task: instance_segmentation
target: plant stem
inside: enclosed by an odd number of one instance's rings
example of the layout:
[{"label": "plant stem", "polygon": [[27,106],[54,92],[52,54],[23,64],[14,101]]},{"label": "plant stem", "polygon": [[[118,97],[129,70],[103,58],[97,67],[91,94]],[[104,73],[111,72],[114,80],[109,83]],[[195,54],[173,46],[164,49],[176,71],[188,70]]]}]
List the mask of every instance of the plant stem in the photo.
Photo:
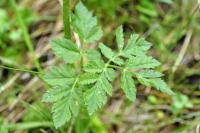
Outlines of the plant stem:
[{"label": "plant stem", "polygon": [[38,60],[35,54],[32,42],[28,32],[28,30],[18,9],[17,10],[16,1],[14,0],[10,0],[12,8],[13,8],[15,13],[16,13],[17,19],[19,23],[19,25],[23,33],[24,39],[28,48],[29,52],[30,52],[32,57],[33,57],[34,64],[35,66],[38,70],[38,71],[42,71],[42,69]]},{"label": "plant stem", "polygon": [[27,129],[42,127],[53,127],[53,123],[51,122],[31,122],[29,123],[21,123],[11,124],[5,125],[5,128],[11,130]]},{"label": "plant stem", "polygon": [[110,65],[110,64],[107,66],[118,69],[124,69],[122,67],[114,65]]},{"label": "plant stem", "polygon": [[[106,64],[105,65],[104,70],[108,67],[113,60],[121,55],[120,51],[119,53],[112,58],[108,60]],[[110,67],[111,67],[111,66],[110,65]]]},{"label": "plant stem", "polygon": [[27,69],[23,69],[10,67],[5,66],[1,65],[0,64],[0,68],[8,69],[17,71],[26,72],[33,74],[43,74],[40,72],[34,71]]},{"label": "plant stem", "polygon": [[71,39],[71,35],[70,24],[70,13],[69,0],[63,0],[63,18],[64,32],[64,37],[67,39]]}]

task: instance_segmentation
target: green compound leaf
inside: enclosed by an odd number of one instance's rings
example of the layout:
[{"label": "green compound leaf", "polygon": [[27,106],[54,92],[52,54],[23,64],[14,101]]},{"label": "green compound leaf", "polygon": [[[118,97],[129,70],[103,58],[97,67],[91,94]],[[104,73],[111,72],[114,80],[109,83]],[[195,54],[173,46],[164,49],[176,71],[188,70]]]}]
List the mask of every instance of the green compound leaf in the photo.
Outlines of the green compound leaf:
[{"label": "green compound leaf", "polygon": [[77,46],[72,41],[62,38],[64,39],[56,39],[52,40],[51,44],[53,51],[55,54],[56,55],[61,58],[65,60],[65,61],[69,63],[73,63],[79,60],[81,56],[80,53],[80,52]]},{"label": "green compound leaf", "polygon": [[[57,129],[70,120],[74,116],[78,115],[82,103],[81,99],[83,98],[89,114],[90,115],[106,104],[107,98],[112,95],[112,84],[118,72],[121,71],[120,85],[127,98],[132,101],[135,101],[136,97],[136,93],[135,78],[142,84],[149,87],[153,87],[162,92],[171,95],[175,94],[160,77],[162,77],[162,73],[152,70],[160,64],[157,60],[151,57],[146,54],[151,46],[151,44],[137,34],[132,34],[125,46],[124,42],[124,38],[122,26],[121,26],[115,31],[118,50],[117,53],[102,43],[99,46],[99,51],[92,49],[85,49],[85,47],[81,47],[81,53],[77,46],[72,41],[64,39],[57,39],[52,41],[52,47],[55,54],[65,60],[68,64],[65,64],[58,67],[52,67],[48,73],[44,76],[44,80],[52,87],[44,95],[42,101],[53,103],[52,113],[53,111],[53,120]],[[100,39],[102,33],[100,28],[97,24],[96,18],[85,8],[81,2],[76,7],[75,12],[72,16],[72,26],[75,32],[79,35],[81,42],[86,43],[91,43]],[[78,67],[79,59],[81,63],[78,76],[75,71],[75,65],[68,65],[70,63],[77,64]],[[107,61],[105,64],[101,56],[104,55]],[[83,60],[80,60],[81,56]]]},{"label": "green compound leaf", "polygon": [[132,101],[135,101],[136,97],[136,88],[134,82],[134,80],[132,78],[132,73],[129,72],[124,70],[121,77],[121,87],[123,90],[127,98]]},{"label": "green compound leaf", "polygon": [[58,67],[52,67],[49,71],[44,77],[43,80],[48,84],[52,86],[64,86],[68,84],[70,84],[74,82],[75,70],[73,66],[68,64],[64,64]]},{"label": "green compound leaf", "polygon": [[79,2],[75,8],[75,14],[72,15],[72,24],[74,31],[78,33],[78,34],[81,38],[82,39],[89,43],[91,43],[99,40],[102,36],[102,31],[100,27],[101,26],[98,26],[96,17],[93,17],[91,12],[89,12],[87,8],[81,3],[83,2]]}]

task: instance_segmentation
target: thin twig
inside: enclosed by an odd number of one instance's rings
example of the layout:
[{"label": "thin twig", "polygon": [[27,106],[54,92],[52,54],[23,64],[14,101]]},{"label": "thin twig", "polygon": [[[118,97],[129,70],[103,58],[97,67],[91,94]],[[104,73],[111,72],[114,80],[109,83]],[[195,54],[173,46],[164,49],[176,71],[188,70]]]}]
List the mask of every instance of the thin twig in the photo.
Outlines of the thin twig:
[{"label": "thin twig", "polygon": [[177,69],[177,68],[180,64],[185,54],[190,42],[192,35],[192,30],[189,30],[187,34],[182,47],[177,59],[176,60],[172,68],[172,72],[174,73]]},{"label": "thin twig", "polygon": [[20,73],[17,73],[16,75],[11,78],[13,79],[11,79],[5,84],[0,87],[0,93],[11,87],[13,85],[20,75]]}]

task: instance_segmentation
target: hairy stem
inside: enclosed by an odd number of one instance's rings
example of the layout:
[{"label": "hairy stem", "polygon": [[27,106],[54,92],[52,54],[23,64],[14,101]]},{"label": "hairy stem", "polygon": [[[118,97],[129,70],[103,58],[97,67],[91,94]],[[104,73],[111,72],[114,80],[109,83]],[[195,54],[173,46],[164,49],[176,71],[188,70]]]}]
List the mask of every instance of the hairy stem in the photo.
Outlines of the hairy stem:
[{"label": "hairy stem", "polygon": [[71,39],[71,35],[70,24],[70,11],[69,0],[63,0],[63,18],[64,32],[64,37],[68,39]]}]

